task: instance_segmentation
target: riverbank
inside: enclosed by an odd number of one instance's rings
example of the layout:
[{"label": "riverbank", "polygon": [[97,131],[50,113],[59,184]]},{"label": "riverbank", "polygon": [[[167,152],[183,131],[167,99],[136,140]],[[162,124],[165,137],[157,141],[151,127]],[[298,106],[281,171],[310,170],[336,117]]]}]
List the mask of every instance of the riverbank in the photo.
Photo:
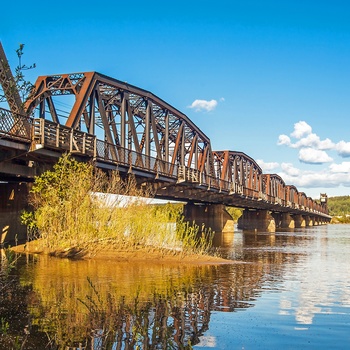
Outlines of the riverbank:
[{"label": "riverbank", "polygon": [[100,260],[108,260],[116,262],[145,262],[155,264],[162,264],[167,263],[200,265],[209,264],[232,264],[237,262],[233,260],[228,260],[217,256],[213,256],[205,254],[184,253],[168,249],[161,249],[153,247],[138,247],[131,250],[114,248],[105,248],[97,249],[92,252],[80,250],[74,248],[52,251],[46,248],[43,248],[40,241],[32,241],[24,244],[9,248],[14,252],[24,254],[44,254],[61,258],[65,258],[75,260],[81,259],[85,260],[89,259]]}]

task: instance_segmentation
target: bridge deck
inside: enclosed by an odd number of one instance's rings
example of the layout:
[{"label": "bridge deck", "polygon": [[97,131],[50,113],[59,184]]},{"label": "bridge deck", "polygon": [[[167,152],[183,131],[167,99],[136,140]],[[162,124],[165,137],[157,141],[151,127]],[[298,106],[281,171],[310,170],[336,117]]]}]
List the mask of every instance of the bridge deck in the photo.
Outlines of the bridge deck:
[{"label": "bridge deck", "polygon": [[[277,212],[287,212],[293,214],[306,214],[330,218],[325,207],[309,200],[304,196],[293,197],[294,201],[286,197],[286,191],[277,191],[275,196],[254,185],[248,188],[236,176],[237,182],[230,181],[225,179],[222,170],[219,176],[212,176],[203,171],[182,165],[167,162],[161,159],[143,154],[134,150],[119,146],[100,140],[94,135],[78,130],[41,118],[28,118],[0,108],[0,148],[2,152],[2,159],[0,159],[0,174],[4,180],[8,174],[18,177],[19,168],[25,169],[22,176],[31,179],[35,174],[32,166],[26,166],[20,163],[27,161],[38,162],[54,162],[63,152],[69,152],[85,161],[92,161],[98,168],[118,170],[123,173],[134,173],[140,181],[152,183],[157,197],[207,203],[219,203],[231,206],[253,209],[265,209]],[[270,189],[276,179],[272,180],[269,178],[270,183],[264,187]],[[245,156],[238,151],[235,158]],[[239,164],[242,173],[242,158]],[[252,161],[247,155],[245,161]],[[228,156],[222,152],[221,157]],[[249,168],[253,167],[250,162]]]}]

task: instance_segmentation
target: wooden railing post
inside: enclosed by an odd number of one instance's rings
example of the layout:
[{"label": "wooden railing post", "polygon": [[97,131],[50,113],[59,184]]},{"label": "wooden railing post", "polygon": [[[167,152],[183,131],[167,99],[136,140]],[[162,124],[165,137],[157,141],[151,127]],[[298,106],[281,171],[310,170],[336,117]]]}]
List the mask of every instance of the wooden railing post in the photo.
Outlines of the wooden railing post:
[{"label": "wooden railing post", "polygon": [[43,146],[45,143],[45,121],[44,119],[40,119],[40,132],[41,138],[40,142]]},{"label": "wooden railing post", "polygon": [[61,125],[57,124],[56,129],[56,147],[57,147],[61,146],[59,145],[60,135],[60,126]]},{"label": "wooden railing post", "polygon": [[97,154],[97,138],[95,135],[94,137],[93,146],[94,144],[93,151],[93,156],[96,160]]},{"label": "wooden railing post", "polygon": [[71,129],[70,132],[70,142],[69,147],[71,153],[73,150],[73,130],[75,129]]}]

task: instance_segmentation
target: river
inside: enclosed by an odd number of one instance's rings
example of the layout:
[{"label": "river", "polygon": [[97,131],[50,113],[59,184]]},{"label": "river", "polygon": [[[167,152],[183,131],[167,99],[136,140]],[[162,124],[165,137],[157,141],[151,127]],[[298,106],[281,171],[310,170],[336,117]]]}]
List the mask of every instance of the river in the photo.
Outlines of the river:
[{"label": "river", "polygon": [[350,349],[350,225],[325,225],[286,232],[266,233],[243,232],[237,229],[232,233],[216,234],[214,242],[223,255],[237,262],[231,265],[199,266],[104,261],[100,260],[74,261],[44,256],[20,256],[11,270],[3,260],[0,308],[0,349],[35,349],[246,349]]}]

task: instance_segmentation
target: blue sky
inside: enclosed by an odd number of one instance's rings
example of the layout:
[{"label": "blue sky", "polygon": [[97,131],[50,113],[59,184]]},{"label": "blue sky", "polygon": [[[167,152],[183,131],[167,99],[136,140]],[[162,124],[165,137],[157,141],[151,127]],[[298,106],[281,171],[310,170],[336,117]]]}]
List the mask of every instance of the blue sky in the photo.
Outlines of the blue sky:
[{"label": "blue sky", "polygon": [[27,72],[26,77],[34,83],[38,75],[91,71],[96,71],[150,91],[186,114],[205,133],[210,137],[213,150],[229,149],[243,152],[258,161],[265,173],[278,173],[287,184],[294,184],[301,191],[314,198],[325,191],[329,196],[350,195],[350,3],[346,1],[297,1],[205,1],[89,1],[31,2],[19,0],[2,4],[2,18],[0,22],[0,38],[13,69],[17,65],[16,50],[20,42],[25,44],[23,62],[27,64],[36,63],[36,69]]}]

